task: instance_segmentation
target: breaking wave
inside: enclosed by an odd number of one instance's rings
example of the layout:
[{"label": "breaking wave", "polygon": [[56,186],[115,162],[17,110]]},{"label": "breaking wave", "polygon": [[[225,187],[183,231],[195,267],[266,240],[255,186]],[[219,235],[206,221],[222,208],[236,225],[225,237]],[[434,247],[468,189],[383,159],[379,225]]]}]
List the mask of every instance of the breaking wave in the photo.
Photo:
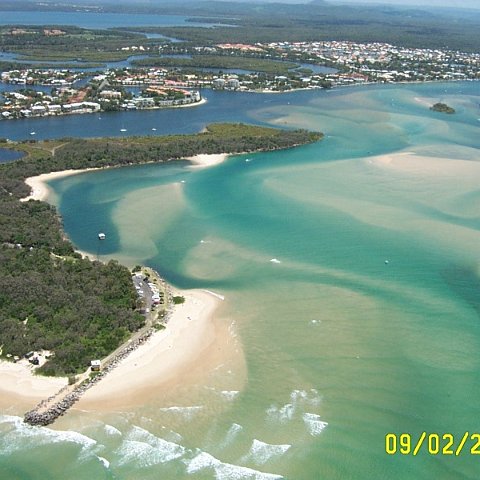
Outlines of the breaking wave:
[{"label": "breaking wave", "polygon": [[266,464],[271,458],[280,456],[287,452],[291,447],[291,445],[287,444],[280,445],[270,444],[254,439],[249,453],[241,460],[246,461],[250,461],[258,465]]},{"label": "breaking wave", "polygon": [[225,399],[229,400],[233,400],[237,397],[240,392],[237,390],[224,390],[220,392],[222,393],[221,394]]},{"label": "breaking wave", "polygon": [[328,426],[328,422],[320,421],[320,415],[309,413],[304,413],[302,417],[307,428],[312,436],[317,436]]},{"label": "breaking wave", "polygon": [[176,406],[169,407],[159,408],[159,411],[164,412],[171,413],[182,417],[187,420],[191,420],[194,416],[204,408],[203,406],[188,406],[184,407]]},{"label": "breaking wave", "polygon": [[96,456],[98,459],[106,469],[108,469],[110,465],[110,462],[106,459],[105,458],[100,456]]},{"label": "breaking wave", "polygon": [[280,407],[274,404],[269,407],[266,412],[267,414],[267,418],[271,421],[283,423],[292,420],[299,409],[305,410],[310,407],[318,406],[321,402],[321,397],[316,389],[304,390],[296,390],[291,391],[290,398],[290,402]]},{"label": "breaking wave", "polygon": [[319,406],[321,402],[321,397],[316,389],[309,390],[293,390],[290,395],[290,402],[280,407],[274,404],[267,408],[266,413],[268,421],[275,423],[286,423],[295,419],[302,419],[310,435],[318,436],[329,423],[320,420],[320,416],[314,413],[308,413],[309,410]]},{"label": "breaking wave", "polygon": [[263,472],[246,467],[222,462],[206,452],[201,452],[192,459],[190,460],[184,460],[184,462],[187,466],[187,473],[193,474],[206,469],[213,470],[216,480],[274,480],[284,478],[280,475]]},{"label": "breaking wave", "polygon": [[118,429],[113,426],[106,424],[105,423],[104,429],[107,434],[111,436],[116,436],[116,435],[120,436],[123,434]]},{"label": "breaking wave", "polygon": [[55,430],[45,427],[31,426],[24,423],[22,417],[4,415],[0,417],[0,453],[7,454],[20,450],[28,450],[39,446],[58,443],[70,443],[78,445],[84,452],[97,444],[95,440],[82,434],[72,431],[63,431]]},{"label": "breaking wave", "polygon": [[233,423],[227,432],[223,441],[219,446],[221,447],[219,448],[224,448],[231,444],[236,438],[243,429],[244,428],[240,425],[235,423]]},{"label": "breaking wave", "polygon": [[147,467],[168,462],[181,457],[185,454],[185,448],[175,443],[162,439],[139,427],[134,426],[131,431],[127,434],[126,439],[115,453],[120,458],[119,465],[134,464],[139,467]]}]

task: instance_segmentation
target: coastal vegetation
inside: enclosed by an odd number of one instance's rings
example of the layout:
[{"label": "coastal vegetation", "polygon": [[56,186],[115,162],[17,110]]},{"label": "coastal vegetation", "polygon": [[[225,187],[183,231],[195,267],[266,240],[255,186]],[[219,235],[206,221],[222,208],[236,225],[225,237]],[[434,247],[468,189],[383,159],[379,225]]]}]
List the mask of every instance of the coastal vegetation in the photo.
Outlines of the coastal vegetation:
[{"label": "coastal vegetation", "polygon": [[343,40],[362,43],[377,42],[384,42],[396,45],[415,48],[447,48],[469,52],[478,52],[480,48],[480,39],[477,33],[480,26],[480,14],[467,10],[444,10],[425,7],[406,8],[392,6],[344,5],[336,5],[318,1],[302,4],[292,4],[245,2],[182,2],[181,7],[167,4],[156,10],[160,13],[176,13],[182,15],[188,10],[190,17],[201,16],[200,22],[208,15],[215,17],[217,24],[223,16],[226,23],[236,27],[220,26],[209,28],[191,26],[159,27],[149,27],[135,30],[155,32],[197,44],[275,42],[289,41],[293,42],[304,41]]},{"label": "coastal vegetation", "polygon": [[19,160],[0,166],[0,348],[2,356],[20,357],[31,351],[49,350],[55,353],[38,372],[49,375],[73,375],[84,370],[92,359],[104,357],[120,345],[132,333],[144,325],[145,319],[137,310],[137,296],[128,269],[114,261],[103,263],[82,258],[63,234],[61,222],[54,207],[39,201],[19,201],[30,193],[30,188],[24,183],[26,178],[48,172],[91,167],[109,167],[154,162],[165,162],[201,153],[227,153],[285,148],[320,140],[321,134],[302,130],[290,131],[240,124],[214,124],[199,134],[145,137],[86,139],[64,139],[57,141],[3,143],[4,147],[24,151],[27,155]]},{"label": "coastal vegetation", "polygon": [[286,74],[291,69],[298,67],[299,65],[295,63],[287,61],[277,61],[270,59],[256,58],[237,55],[233,56],[221,55],[192,55],[192,58],[177,58],[157,56],[132,61],[132,64],[138,67],[154,66],[158,66],[170,68],[174,67],[183,68],[203,68],[238,69],[275,74]]},{"label": "coastal vegetation", "polygon": [[430,106],[430,110],[438,112],[450,114],[454,114],[455,113],[455,109],[447,105],[448,104],[437,102],[439,103],[435,103],[431,108]]},{"label": "coastal vegetation", "polygon": [[[358,43],[373,43],[380,42],[410,48],[448,49],[454,51],[477,53],[480,49],[480,41],[477,33],[480,26],[480,15],[464,10],[444,11],[439,9],[374,6],[334,5],[319,1],[306,4],[280,4],[237,2],[186,1],[181,5],[166,2],[161,5],[134,5],[137,13],[144,10],[152,13],[183,16],[188,12],[190,26],[128,27],[98,30],[69,26],[35,26],[13,25],[0,27],[0,51],[20,54],[23,60],[52,61],[102,62],[123,60],[132,55],[137,54],[157,56],[159,47],[172,44],[169,39],[178,39],[186,49],[225,43],[251,43],[334,41],[348,41]],[[181,67],[193,65],[184,58],[162,60],[155,58],[153,65],[177,66]],[[111,12],[128,13],[127,5],[113,5],[98,7],[98,13]],[[39,9],[69,10],[68,5],[55,4],[49,7],[45,5]],[[25,1],[16,8],[37,10],[39,6]],[[215,22],[215,27],[197,26],[198,22]],[[164,36],[159,38],[148,38],[144,33],[156,33]],[[197,67],[205,66],[198,57],[195,61]],[[8,59],[4,68],[14,68]],[[0,8],[8,9],[13,7],[3,4]],[[208,67],[217,67],[211,62]],[[74,10],[82,7],[75,5]]]},{"label": "coastal vegetation", "polygon": [[[2,176],[15,179],[21,178],[15,188],[20,190],[23,196],[28,195],[29,188],[20,180],[46,172],[68,169],[76,169],[95,168],[177,160],[195,155],[199,153],[210,154],[248,152],[264,150],[275,150],[316,141],[322,138],[322,134],[303,130],[283,130],[243,124],[212,124],[207,127],[204,132],[193,135],[177,135],[138,137],[82,139],[67,139],[55,142],[35,142],[27,141],[16,144],[14,148],[23,150],[36,157],[34,162],[28,157],[10,164]],[[54,156],[42,154],[56,147]]]},{"label": "coastal vegetation", "polygon": [[163,43],[159,39],[153,40],[147,39],[145,35],[126,31],[106,30],[94,30],[71,26],[52,27],[38,26],[5,26],[0,28],[0,50],[21,55],[22,60],[49,61],[59,61],[66,62],[74,60],[84,62],[91,62],[123,60],[132,54],[132,47],[138,48],[138,53],[146,53],[156,44]]},{"label": "coastal vegetation", "polygon": [[182,296],[174,296],[173,298],[173,302],[175,305],[179,304],[183,304],[185,302],[185,298]]}]

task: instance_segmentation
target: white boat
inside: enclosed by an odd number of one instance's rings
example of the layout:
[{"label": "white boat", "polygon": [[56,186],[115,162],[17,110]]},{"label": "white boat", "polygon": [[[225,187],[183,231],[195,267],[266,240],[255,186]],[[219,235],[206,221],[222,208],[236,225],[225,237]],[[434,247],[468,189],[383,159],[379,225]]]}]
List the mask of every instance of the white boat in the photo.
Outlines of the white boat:
[{"label": "white boat", "polygon": [[155,128],[150,129],[153,131],[154,131],[158,130]]},{"label": "white boat", "polygon": [[34,131],[30,132],[30,135],[35,135],[36,133],[37,132]]},{"label": "white boat", "polygon": [[124,128],[123,128],[119,130],[122,132],[126,132],[128,130]]},{"label": "white boat", "polygon": [[106,236],[105,233],[99,233],[98,236],[99,240],[105,240]]}]

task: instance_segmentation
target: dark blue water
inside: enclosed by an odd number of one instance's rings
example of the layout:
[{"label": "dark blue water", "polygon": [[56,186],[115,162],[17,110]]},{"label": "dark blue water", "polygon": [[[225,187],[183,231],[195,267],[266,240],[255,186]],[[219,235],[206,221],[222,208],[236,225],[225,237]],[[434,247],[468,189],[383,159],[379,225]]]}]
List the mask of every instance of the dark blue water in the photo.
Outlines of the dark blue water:
[{"label": "dark blue water", "polygon": [[11,24],[24,25],[67,25],[95,29],[102,29],[122,27],[157,26],[179,26],[208,27],[215,25],[211,23],[193,22],[187,22],[187,19],[192,17],[176,15],[142,14],[103,13],[85,12],[25,11],[2,11],[0,17],[0,25],[7,25]]},{"label": "dark blue water", "polygon": [[[36,91],[40,91],[46,93],[50,93],[52,89],[52,86],[40,85],[30,85],[14,84],[0,83],[0,92],[9,92],[18,91],[24,89],[33,89]],[[74,85],[79,86],[79,82]]]},{"label": "dark blue water", "polygon": [[[0,137],[16,140],[31,139],[30,132],[35,130],[37,139],[61,138],[68,136],[87,138],[105,136],[145,135],[155,135],[198,132],[208,124],[216,122],[238,122],[266,124],[276,118],[277,112],[272,113],[271,109],[275,108],[288,110],[291,103],[301,104],[317,98],[320,103],[322,98],[341,97],[344,89],[299,91],[279,95],[239,92],[226,92],[205,90],[201,93],[207,100],[206,104],[193,107],[93,114],[0,121]],[[409,84],[388,86],[372,85],[355,87],[355,91],[374,90],[386,103],[390,101],[388,92],[392,89],[412,90],[419,95],[425,94],[442,96],[446,93],[470,93],[477,96],[480,89],[480,82],[469,82],[465,83]],[[462,123],[465,119],[458,114],[450,121]],[[467,120],[474,126],[480,125],[477,119],[472,117]],[[408,139],[398,136],[398,144],[404,144]],[[328,135],[328,124],[321,127]],[[372,142],[372,149],[377,150],[375,142]],[[423,106],[418,104],[417,109],[424,110]],[[435,119],[435,112],[430,112],[431,117]],[[400,104],[397,108],[401,114],[402,108]],[[278,122],[277,126],[289,126]],[[124,127],[127,131],[121,132]]]},{"label": "dark blue water", "polygon": [[[217,92],[208,90],[203,92],[207,100],[207,104],[185,108],[176,108],[153,110],[76,115],[5,121],[0,121],[0,137],[4,137],[14,140],[18,140],[30,138],[30,131],[36,131],[36,139],[59,138],[67,136],[82,137],[88,137],[165,134],[198,132],[209,123],[229,121],[246,122],[253,122],[248,114],[248,110],[256,108],[264,102],[266,106],[271,106],[271,102],[281,105],[287,97],[279,97],[250,93]],[[124,127],[127,131],[121,132]],[[156,127],[156,131],[151,130]]]},{"label": "dark blue water", "polygon": [[311,70],[314,74],[325,73],[325,74],[338,72],[338,70],[334,68],[328,67],[322,65],[318,65],[307,63],[301,63],[299,68]]},{"label": "dark blue water", "polygon": [[0,148],[0,164],[2,163],[6,163],[22,158],[25,154],[22,152],[17,151],[4,148]]}]

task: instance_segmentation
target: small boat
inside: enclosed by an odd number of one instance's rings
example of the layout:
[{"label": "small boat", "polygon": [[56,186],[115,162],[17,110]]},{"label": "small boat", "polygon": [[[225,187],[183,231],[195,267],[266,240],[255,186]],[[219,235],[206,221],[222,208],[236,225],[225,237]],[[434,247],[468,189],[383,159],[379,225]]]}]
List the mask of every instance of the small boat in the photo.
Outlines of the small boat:
[{"label": "small boat", "polygon": [[30,132],[30,135],[35,135],[36,133],[37,132],[34,131]]},{"label": "small boat", "polygon": [[120,130],[121,132],[125,132],[128,130],[124,128],[121,128]]},{"label": "small boat", "polygon": [[154,131],[158,130],[155,128],[150,129],[153,131]]},{"label": "small boat", "polygon": [[103,234],[102,232],[98,234],[99,241],[100,240],[105,240],[106,236],[104,232]]}]

